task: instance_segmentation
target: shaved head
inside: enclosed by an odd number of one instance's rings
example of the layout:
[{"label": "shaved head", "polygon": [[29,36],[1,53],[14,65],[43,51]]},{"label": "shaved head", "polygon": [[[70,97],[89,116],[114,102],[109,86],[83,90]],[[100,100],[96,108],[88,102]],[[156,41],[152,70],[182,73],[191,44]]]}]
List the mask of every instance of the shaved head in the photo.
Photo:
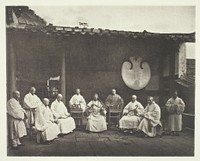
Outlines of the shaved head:
[{"label": "shaved head", "polygon": [[154,97],[150,96],[149,95],[147,102],[149,103],[147,104],[152,104],[154,101]]},{"label": "shaved head", "polygon": [[112,89],[112,94],[115,95],[116,93],[116,89]]},{"label": "shaved head", "polygon": [[61,101],[63,97],[62,98],[62,94],[58,94],[57,96],[57,100],[60,101]]},{"label": "shaved head", "polygon": [[95,99],[93,100],[98,100],[98,94],[96,92],[93,97]]},{"label": "shaved head", "polygon": [[13,91],[12,96],[13,94],[13,98],[16,98],[14,99],[19,100],[20,96],[20,92],[18,91]]},{"label": "shaved head", "polygon": [[175,89],[172,95],[173,98],[176,99],[178,95],[178,91],[176,90]]},{"label": "shaved head", "polygon": [[43,102],[45,106],[48,106],[49,104],[49,99],[47,98],[43,98]]},{"label": "shaved head", "polygon": [[33,94],[37,93],[36,92],[36,88],[35,87],[31,87],[30,89],[30,93]]},{"label": "shaved head", "polygon": [[76,94],[80,94],[80,89],[78,89],[80,88],[76,89]]},{"label": "shaved head", "polygon": [[137,100],[137,96],[136,95],[132,95],[131,100],[132,98],[132,102],[135,102]]}]

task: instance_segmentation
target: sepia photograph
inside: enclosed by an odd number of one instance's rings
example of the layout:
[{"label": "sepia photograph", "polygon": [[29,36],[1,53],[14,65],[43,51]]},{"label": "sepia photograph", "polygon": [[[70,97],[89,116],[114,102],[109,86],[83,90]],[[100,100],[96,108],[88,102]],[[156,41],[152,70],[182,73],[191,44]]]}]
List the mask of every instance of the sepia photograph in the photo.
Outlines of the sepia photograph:
[{"label": "sepia photograph", "polygon": [[55,6],[41,5],[5,5],[6,65],[6,119],[7,157],[14,157],[34,156],[81,157],[91,156],[110,157],[195,157],[195,99],[196,55],[195,51],[196,39],[196,5],[184,6],[180,5],[170,6],[147,5],[143,6],[131,5],[60,5]]}]

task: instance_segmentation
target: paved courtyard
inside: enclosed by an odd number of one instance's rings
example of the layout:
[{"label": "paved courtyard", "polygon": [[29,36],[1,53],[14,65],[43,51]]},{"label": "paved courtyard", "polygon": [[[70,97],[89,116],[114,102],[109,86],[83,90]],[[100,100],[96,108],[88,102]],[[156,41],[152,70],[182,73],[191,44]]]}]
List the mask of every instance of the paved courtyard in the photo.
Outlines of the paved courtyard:
[{"label": "paved courtyard", "polygon": [[76,130],[72,133],[67,135],[62,138],[57,139],[53,141],[48,145],[38,144],[36,143],[35,139],[29,141],[29,137],[24,137],[22,141],[26,145],[17,150],[13,150],[12,148],[8,148],[8,156],[194,156],[194,136],[191,131],[185,130],[181,133],[181,136],[164,136],[161,138],[141,138],[134,135],[125,135],[117,130],[116,128],[112,128],[107,131],[100,133],[88,133],[83,130]]}]

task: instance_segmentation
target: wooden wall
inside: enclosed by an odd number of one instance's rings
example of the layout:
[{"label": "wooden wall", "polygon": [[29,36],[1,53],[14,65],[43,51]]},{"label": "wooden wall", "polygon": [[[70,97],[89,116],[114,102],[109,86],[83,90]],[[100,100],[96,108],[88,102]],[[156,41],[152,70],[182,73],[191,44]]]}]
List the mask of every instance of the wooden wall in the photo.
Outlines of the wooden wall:
[{"label": "wooden wall", "polygon": [[[66,55],[66,96],[67,102],[73,94],[76,88],[80,88],[86,100],[89,101],[95,92],[99,93],[101,99],[104,101],[107,96],[110,92],[112,88],[116,88],[118,93],[123,97],[127,104],[132,94],[138,95],[138,100],[142,102],[145,107],[146,103],[146,99],[148,95],[154,96],[159,104],[159,97],[162,96],[162,84],[163,60],[165,59],[165,55],[175,52],[175,47],[173,42],[170,42],[159,39],[147,39],[137,38],[137,39],[121,37],[111,37],[82,35],[77,35],[70,37],[62,37],[48,36],[41,34],[25,32],[14,32],[7,34],[8,43],[13,40],[14,44],[14,51],[17,56],[16,63],[17,61],[17,87],[21,92],[23,97],[31,85],[39,85],[44,86],[47,80],[48,79],[53,76],[57,76],[61,74],[61,57],[63,50]],[[124,83],[121,76],[121,67],[123,62],[128,60],[130,56],[139,56],[149,63],[152,75],[149,84],[144,89],[137,91],[128,88]]]}]

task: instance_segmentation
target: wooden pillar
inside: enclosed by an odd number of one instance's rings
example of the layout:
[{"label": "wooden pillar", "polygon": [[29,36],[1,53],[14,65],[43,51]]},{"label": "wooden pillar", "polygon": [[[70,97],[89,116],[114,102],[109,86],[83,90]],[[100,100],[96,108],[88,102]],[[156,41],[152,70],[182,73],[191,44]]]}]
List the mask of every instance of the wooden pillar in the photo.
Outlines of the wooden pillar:
[{"label": "wooden pillar", "polygon": [[166,57],[162,54],[160,54],[159,59],[160,60],[159,63],[159,102],[160,106],[163,106],[164,105],[163,98],[164,92],[163,83],[164,83],[163,80],[164,82],[163,75],[163,70],[164,66],[163,68],[164,62],[164,58]]},{"label": "wooden pillar", "polygon": [[174,83],[175,77],[175,52],[172,52],[170,55],[170,59],[169,66],[170,64],[169,68],[170,67],[169,69],[170,81],[170,95],[172,93],[175,88],[175,81]]},{"label": "wooden pillar", "polygon": [[8,50],[8,66],[7,64],[8,68],[8,88],[9,96],[10,98],[12,97],[12,93],[15,89],[16,91],[16,57],[14,51],[13,43],[12,40],[11,40],[8,45],[9,45]]},{"label": "wooden pillar", "polygon": [[178,64],[178,76],[180,79],[181,76],[185,76],[186,74],[186,44],[185,43],[181,43],[179,48],[178,57],[177,64],[178,62],[177,66]]},{"label": "wooden pillar", "polygon": [[63,51],[62,56],[61,72],[61,93],[63,96],[63,101],[66,105],[66,78],[65,80],[66,75],[65,66],[66,63],[65,60],[66,62],[65,58],[66,60],[65,51]]}]

